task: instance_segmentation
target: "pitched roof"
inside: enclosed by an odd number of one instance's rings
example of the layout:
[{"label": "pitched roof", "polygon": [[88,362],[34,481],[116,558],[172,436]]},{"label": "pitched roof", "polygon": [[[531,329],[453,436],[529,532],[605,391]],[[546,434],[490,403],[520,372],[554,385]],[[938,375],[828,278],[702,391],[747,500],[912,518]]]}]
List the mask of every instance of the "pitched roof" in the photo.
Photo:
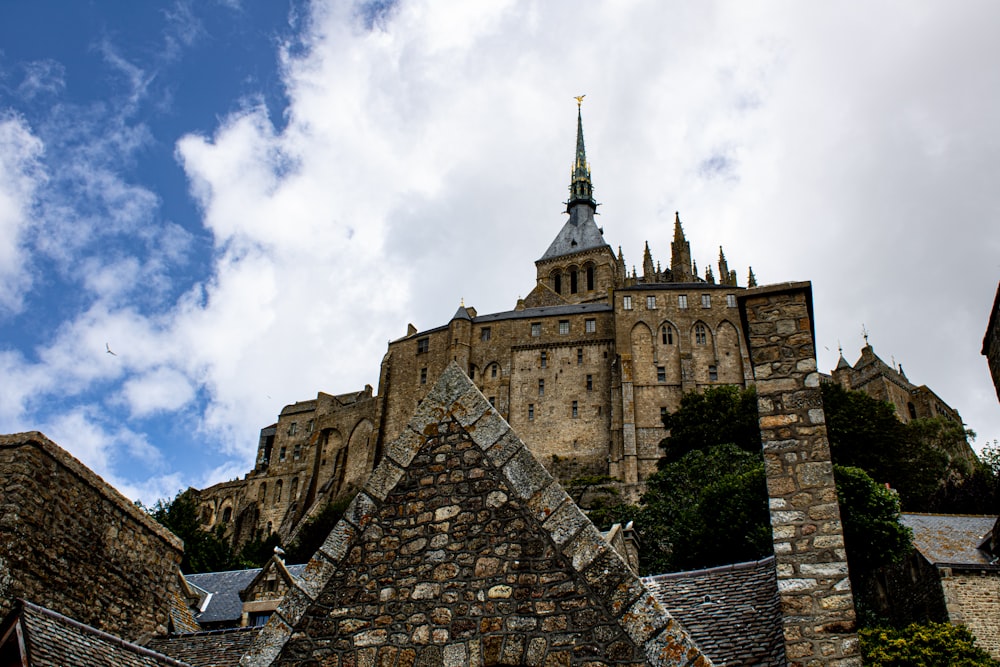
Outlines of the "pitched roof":
[{"label": "pitched roof", "polygon": [[99,667],[192,667],[187,664],[79,622],[53,611],[26,601],[20,601],[20,607],[14,610],[9,618],[21,624],[29,666],[80,665]]},{"label": "pitched roof", "polygon": [[[306,568],[305,577],[288,594],[241,663],[245,667],[270,665],[292,654],[300,661],[313,651],[392,657],[405,646],[422,662],[467,664],[479,660],[517,664],[556,657],[599,655],[612,664],[684,664],[697,667],[710,665],[681,625],[669,615],[558,484],[537,461],[454,361],[448,366],[398,439],[387,446],[382,460]],[[553,628],[540,621],[552,614]]]},{"label": "pitched roof", "polygon": [[581,205],[572,207],[569,218],[539,261],[543,261],[570,254],[607,246],[606,242],[594,219],[594,211],[588,206]]},{"label": "pitched roof", "polygon": [[[262,567],[243,570],[190,574],[184,575],[187,582],[211,595],[205,608],[194,617],[200,624],[208,624],[231,621],[240,621],[243,603],[239,596],[240,592],[250,585],[262,570]],[[287,568],[293,576],[301,577],[306,565],[291,565]]]},{"label": "pitched roof", "polygon": [[236,667],[241,657],[250,647],[260,631],[260,627],[246,627],[178,635],[162,638],[154,638],[147,643],[148,648],[189,664],[195,667]]},{"label": "pitched roof", "polygon": [[780,603],[778,592],[774,556],[762,560],[706,569],[645,577],[643,581],[665,608],[687,628],[692,638],[715,664],[730,667],[769,666],[785,663]]},{"label": "pitched roof", "polygon": [[984,541],[997,522],[997,516],[903,513],[901,517],[901,523],[913,530],[913,545],[930,563],[939,564],[977,566],[990,566],[992,558],[988,553],[978,548]]}]

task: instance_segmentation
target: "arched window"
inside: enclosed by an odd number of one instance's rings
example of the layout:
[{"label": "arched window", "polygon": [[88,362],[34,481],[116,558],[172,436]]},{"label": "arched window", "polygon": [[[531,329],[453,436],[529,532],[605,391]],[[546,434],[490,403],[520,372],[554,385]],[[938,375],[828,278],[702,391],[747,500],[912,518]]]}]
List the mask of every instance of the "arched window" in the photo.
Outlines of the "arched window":
[{"label": "arched window", "polygon": [[227,506],[223,509],[222,522],[225,523],[229,523],[231,519],[232,515],[232,508]]},{"label": "arched window", "polygon": [[661,327],[661,336],[662,344],[667,345],[673,345],[673,333],[672,329],[669,325],[665,325]]},{"label": "arched window", "polygon": [[594,288],[594,268],[592,265],[588,265],[586,269],[586,289],[591,292]]},{"label": "arched window", "polygon": [[705,345],[707,342],[707,338],[706,329],[704,324],[698,323],[695,327],[695,340],[696,344],[701,345]]},{"label": "arched window", "polygon": [[289,496],[289,500],[293,501],[297,498],[298,486],[299,481],[297,477],[292,480],[290,487]]},{"label": "arched window", "polygon": [[277,506],[281,502],[283,482],[282,480],[278,480],[276,483],[274,495],[273,500],[273,506]]},{"label": "arched window", "polygon": [[260,484],[260,486],[258,490],[258,494],[257,499],[258,503],[262,504],[265,502],[266,496],[267,486],[266,482]]},{"label": "arched window", "polygon": [[578,291],[578,273],[575,267],[570,268],[570,290],[571,294],[576,294]]},{"label": "arched window", "polygon": [[553,288],[555,292],[561,294],[562,288],[562,276],[560,272],[556,272],[553,277]]}]

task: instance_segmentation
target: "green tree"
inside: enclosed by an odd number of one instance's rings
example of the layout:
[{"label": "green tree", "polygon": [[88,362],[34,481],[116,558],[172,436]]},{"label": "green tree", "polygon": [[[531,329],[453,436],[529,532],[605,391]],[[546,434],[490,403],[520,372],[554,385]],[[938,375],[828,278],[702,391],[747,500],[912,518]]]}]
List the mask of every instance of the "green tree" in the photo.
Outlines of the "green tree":
[{"label": "green tree", "polygon": [[690,451],[722,444],[734,444],[742,450],[753,453],[760,452],[761,448],[756,392],[754,388],[742,389],[729,385],[707,388],[703,393],[691,392],[682,397],[679,410],[664,417],[663,423],[671,434],[660,443],[666,452],[663,463],[677,461]]},{"label": "green tree", "polygon": [[150,515],[184,541],[184,553],[181,565],[182,573],[197,573],[238,569],[244,566],[224,536],[222,526],[214,533],[201,528],[197,507],[193,494],[189,491],[180,492],[172,501],[159,500],[151,509]]},{"label": "green tree", "polygon": [[947,623],[929,623],[925,624],[913,624],[903,629],[880,627],[859,630],[859,637],[862,656],[867,667],[1000,667],[1000,663],[992,659],[987,652],[975,645],[975,638],[966,627]]},{"label": "green tree", "polygon": [[844,537],[852,580],[860,584],[866,576],[879,567],[899,562],[910,552],[912,535],[910,530],[899,523],[900,513],[899,500],[893,492],[878,484],[862,468],[834,466],[834,471]]}]

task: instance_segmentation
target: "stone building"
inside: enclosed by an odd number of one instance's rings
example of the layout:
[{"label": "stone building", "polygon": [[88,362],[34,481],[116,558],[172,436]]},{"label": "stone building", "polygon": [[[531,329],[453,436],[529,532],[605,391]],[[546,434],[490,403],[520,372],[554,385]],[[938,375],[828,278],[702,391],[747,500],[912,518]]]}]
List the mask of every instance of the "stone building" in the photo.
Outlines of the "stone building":
[{"label": "stone building", "polygon": [[992,307],[986,332],[984,338],[981,353],[987,357],[988,364],[999,401],[1000,399],[1000,283],[998,283],[996,295]]},{"label": "stone building", "polygon": [[751,374],[736,307],[741,288],[720,246],[717,281],[712,267],[699,276],[679,215],[675,216],[669,264],[662,268],[646,243],[640,272],[628,270],[620,247],[616,255],[595,222],[596,204],[585,149],[582,118],[578,111],[577,138],[565,222],[536,263],[536,284],[510,311],[479,315],[474,307],[460,306],[448,323],[422,330],[410,324],[405,335],[391,342],[381,364],[378,394],[319,395],[316,400],[285,406],[277,424],[263,429],[255,467],[244,479],[217,485],[199,492],[205,527],[222,526],[240,542],[258,531],[291,539],[302,518],[327,500],[352,492],[379,460],[383,446],[397,437],[441,372],[453,361],[462,368],[552,474],[564,481],[583,475],[609,475],[634,494],[662,457],[663,415],[678,409],[682,394],[716,385],[746,385]]}]

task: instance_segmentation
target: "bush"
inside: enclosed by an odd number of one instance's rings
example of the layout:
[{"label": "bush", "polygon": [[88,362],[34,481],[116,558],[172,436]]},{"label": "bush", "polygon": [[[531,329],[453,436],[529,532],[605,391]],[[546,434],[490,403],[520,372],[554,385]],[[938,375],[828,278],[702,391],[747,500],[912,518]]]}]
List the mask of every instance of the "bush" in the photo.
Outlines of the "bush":
[{"label": "bush", "polygon": [[966,627],[942,623],[913,624],[903,629],[898,629],[879,627],[859,630],[860,646],[865,666],[870,667],[1000,667],[1000,662],[995,661],[983,650],[975,645],[975,640],[972,634]]}]

